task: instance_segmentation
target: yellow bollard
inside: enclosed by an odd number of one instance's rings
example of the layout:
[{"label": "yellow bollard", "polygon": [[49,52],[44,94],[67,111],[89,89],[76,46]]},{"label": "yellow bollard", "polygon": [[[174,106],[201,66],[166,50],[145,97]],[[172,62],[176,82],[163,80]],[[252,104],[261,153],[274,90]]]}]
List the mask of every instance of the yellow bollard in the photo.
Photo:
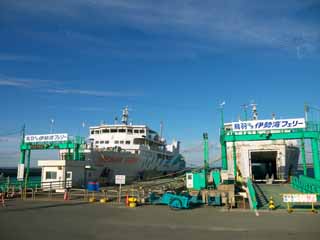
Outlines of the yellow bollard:
[{"label": "yellow bollard", "polygon": [[287,204],[287,209],[288,213],[292,213],[293,211],[294,210],[290,207],[290,203],[288,201]]},{"label": "yellow bollard", "polygon": [[131,208],[135,208],[137,205],[137,199],[133,197],[129,197],[131,198],[128,198],[129,206]]},{"label": "yellow bollard", "polygon": [[311,212],[315,214],[317,214],[318,213],[314,206],[314,203],[312,201],[312,207]]},{"label": "yellow bollard", "polygon": [[107,203],[108,199],[106,198],[101,198],[100,201],[100,203]]},{"label": "yellow bollard", "polygon": [[129,205],[130,208],[135,208],[136,207],[136,203],[134,202],[130,202]]},{"label": "yellow bollard", "polygon": [[275,205],[272,197],[270,197],[269,204],[269,210],[274,210],[275,209]]}]

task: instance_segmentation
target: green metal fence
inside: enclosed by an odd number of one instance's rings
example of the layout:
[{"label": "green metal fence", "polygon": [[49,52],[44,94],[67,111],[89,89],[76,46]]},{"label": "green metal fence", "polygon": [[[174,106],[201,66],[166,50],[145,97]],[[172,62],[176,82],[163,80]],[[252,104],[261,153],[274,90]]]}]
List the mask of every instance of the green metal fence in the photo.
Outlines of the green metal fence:
[{"label": "green metal fence", "polygon": [[300,177],[293,176],[295,177],[291,177],[291,186],[295,189],[301,192],[306,193],[312,193],[317,194],[317,200],[320,201],[320,180],[319,180],[302,175],[298,176]]},{"label": "green metal fence", "polygon": [[26,182],[25,181],[9,180],[1,180],[0,183],[0,191],[5,192],[7,192],[10,187],[11,191],[13,189],[16,191],[21,189],[25,188],[25,187],[34,189],[36,188],[40,188],[41,186],[41,179],[39,176],[39,179],[31,179],[28,181],[27,182],[27,186],[25,186]]}]

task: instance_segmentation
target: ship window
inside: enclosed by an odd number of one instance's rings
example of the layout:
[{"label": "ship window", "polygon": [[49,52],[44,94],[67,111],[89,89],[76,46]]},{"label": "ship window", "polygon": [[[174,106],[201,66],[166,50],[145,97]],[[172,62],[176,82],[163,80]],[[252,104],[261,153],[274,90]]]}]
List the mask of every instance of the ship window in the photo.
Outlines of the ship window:
[{"label": "ship window", "polygon": [[124,144],[124,141],[120,141],[120,144]]},{"label": "ship window", "polygon": [[46,173],[46,180],[51,179],[57,179],[57,172],[49,171],[47,172]]},{"label": "ship window", "polygon": [[100,144],[104,144],[104,141],[100,141]]},{"label": "ship window", "polygon": [[135,133],[139,133],[139,130],[135,129],[134,132]]},{"label": "ship window", "polygon": [[145,130],[142,129],[141,131],[140,129],[140,133],[143,134],[145,133]]},{"label": "ship window", "polygon": [[110,129],[104,129],[103,128],[102,133],[109,133],[110,131]]},{"label": "ship window", "polygon": [[111,131],[110,129],[111,133],[116,133],[117,131],[117,129],[111,129]]},{"label": "ship window", "polygon": [[132,133],[134,131],[131,129],[127,129],[128,134],[129,133]]},{"label": "ship window", "polygon": [[94,142],[97,144],[99,144],[99,141]]},{"label": "ship window", "polygon": [[94,130],[93,131],[92,129],[91,134],[94,134]]},{"label": "ship window", "polygon": [[105,141],[105,144],[109,144],[109,141]]},{"label": "ship window", "polygon": [[119,141],[115,141],[115,144],[119,144]]},{"label": "ship window", "polygon": [[119,129],[119,133],[125,133],[127,131],[124,129]]},{"label": "ship window", "polygon": [[95,134],[99,134],[100,132],[101,131],[97,130],[96,129]]},{"label": "ship window", "polygon": [[130,141],[125,141],[127,142],[125,143],[129,145],[130,143]]}]

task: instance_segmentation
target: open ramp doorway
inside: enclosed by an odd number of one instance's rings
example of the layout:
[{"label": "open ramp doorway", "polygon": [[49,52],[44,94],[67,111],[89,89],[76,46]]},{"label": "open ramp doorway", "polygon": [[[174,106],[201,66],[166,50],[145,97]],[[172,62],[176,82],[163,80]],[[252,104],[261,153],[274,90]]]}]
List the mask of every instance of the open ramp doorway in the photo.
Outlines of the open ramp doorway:
[{"label": "open ramp doorway", "polygon": [[255,180],[264,180],[273,176],[274,179],[278,179],[277,172],[277,151],[255,151],[251,152],[251,177]]}]

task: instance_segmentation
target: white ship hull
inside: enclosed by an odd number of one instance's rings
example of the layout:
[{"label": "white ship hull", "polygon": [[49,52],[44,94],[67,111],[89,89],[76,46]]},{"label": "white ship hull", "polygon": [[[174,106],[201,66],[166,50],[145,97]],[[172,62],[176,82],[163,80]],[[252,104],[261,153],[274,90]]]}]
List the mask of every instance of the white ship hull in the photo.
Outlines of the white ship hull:
[{"label": "white ship hull", "polygon": [[108,151],[92,150],[91,152],[86,154],[86,160],[90,161],[93,166],[95,170],[92,177],[99,181],[103,183],[111,184],[114,183],[115,175],[125,175],[128,182],[141,178],[140,179],[149,177],[160,176],[168,173],[175,172],[185,169],[185,162],[180,154],[174,155],[171,159],[167,160],[162,159],[157,157],[156,153],[149,152],[145,152],[141,154],[135,154],[128,152],[120,152]]}]

